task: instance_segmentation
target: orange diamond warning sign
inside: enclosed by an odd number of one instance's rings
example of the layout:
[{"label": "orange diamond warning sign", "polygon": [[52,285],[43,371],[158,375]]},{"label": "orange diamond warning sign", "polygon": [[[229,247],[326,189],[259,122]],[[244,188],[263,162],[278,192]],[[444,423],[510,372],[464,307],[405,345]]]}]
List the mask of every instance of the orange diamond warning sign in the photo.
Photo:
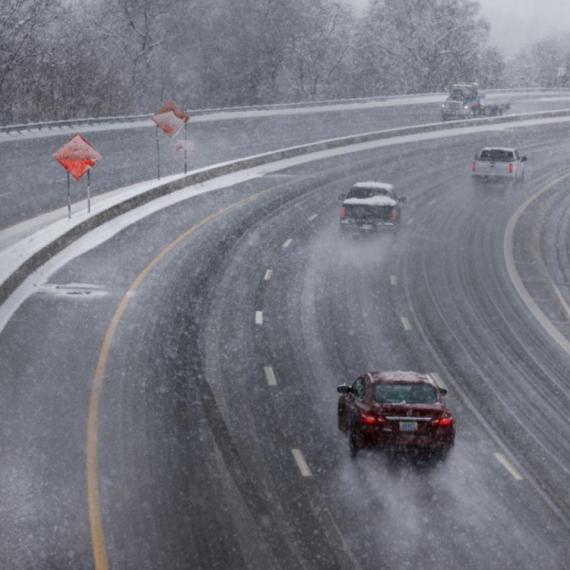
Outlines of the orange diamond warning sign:
[{"label": "orange diamond warning sign", "polygon": [[155,123],[170,137],[172,137],[178,133],[185,123],[189,121],[190,117],[183,111],[172,101],[168,101],[152,118]]},{"label": "orange diamond warning sign", "polygon": [[102,158],[101,154],[80,134],[75,134],[69,141],[62,146],[54,156],[73,177],[78,180],[93,166]]}]

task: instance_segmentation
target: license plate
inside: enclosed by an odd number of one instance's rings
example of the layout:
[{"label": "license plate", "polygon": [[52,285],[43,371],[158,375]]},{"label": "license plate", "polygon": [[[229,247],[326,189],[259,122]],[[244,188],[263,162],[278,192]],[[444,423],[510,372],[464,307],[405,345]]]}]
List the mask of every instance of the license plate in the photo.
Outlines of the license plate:
[{"label": "license plate", "polygon": [[360,227],[360,228],[365,230],[369,230],[373,229],[373,226],[370,224],[362,224]]},{"label": "license plate", "polygon": [[410,432],[417,431],[418,425],[416,421],[401,421],[400,424],[400,431],[405,432]]}]

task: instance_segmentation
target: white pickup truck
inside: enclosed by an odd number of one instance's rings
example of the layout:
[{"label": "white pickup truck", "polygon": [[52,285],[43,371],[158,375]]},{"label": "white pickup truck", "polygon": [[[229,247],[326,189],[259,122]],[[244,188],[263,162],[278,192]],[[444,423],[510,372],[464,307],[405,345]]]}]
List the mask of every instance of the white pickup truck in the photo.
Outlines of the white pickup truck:
[{"label": "white pickup truck", "polygon": [[475,187],[488,182],[499,182],[505,185],[515,186],[518,183],[524,183],[524,172],[526,156],[520,156],[518,150],[513,148],[484,147],[476,156],[472,164],[471,173],[471,179]]}]

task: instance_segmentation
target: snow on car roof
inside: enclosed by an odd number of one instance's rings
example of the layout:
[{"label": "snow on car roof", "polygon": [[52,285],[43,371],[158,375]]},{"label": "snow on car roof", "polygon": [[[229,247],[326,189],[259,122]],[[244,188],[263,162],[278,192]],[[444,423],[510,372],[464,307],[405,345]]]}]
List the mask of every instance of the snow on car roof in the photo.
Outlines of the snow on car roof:
[{"label": "snow on car roof", "polygon": [[379,195],[366,198],[348,198],[344,200],[343,204],[347,205],[356,204],[361,205],[384,206],[394,206],[398,203],[393,197],[384,195]]},{"label": "snow on car roof", "polygon": [[394,190],[393,189],[393,185],[381,182],[378,182],[371,181],[367,182],[358,182],[353,185],[353,187],[373,188],[377,188],[384,189],[390,191]]},{"label": "snow on car roof", "polygon": [[490,150],[496,151],[494,150],[501,151],[513,152],[516,150],[515,148],[501,147],[484,147],[481,149],[481,153],[483,151],[492,151]]}]

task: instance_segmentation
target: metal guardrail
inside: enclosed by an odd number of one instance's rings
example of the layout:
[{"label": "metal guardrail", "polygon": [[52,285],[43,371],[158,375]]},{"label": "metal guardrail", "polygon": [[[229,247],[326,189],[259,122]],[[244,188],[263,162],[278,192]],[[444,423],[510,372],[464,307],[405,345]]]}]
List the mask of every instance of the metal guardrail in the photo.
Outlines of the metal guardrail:
[{"label": "metal guardrail", "polygon": [[[130,123],[150,120],[153,115],[146,114],[144,115],[123,116],[90,118],[81,118],[62,120],[20,124],[0,126],[0,132],[7,133],[39,130],[50,130],[74,126],[94,125],[120,123]],[[186,111],[189,116],[198,116],[217,113],[224,113],[254,111],[277,110],[291,108],[291,109],[307,107],[329,106],[338,104],[359,103],[371,101],[382,101],[396,97],[380,97],[376,98],[370,98],[328,101],[323,101],[283,104],[264,105],[241,107],[231,107],[204,109],[199,109]],[[418,97],[418,95],[402,96],[403,97]]]},{"label": "metal guardrail", "polygon": [[[342,104],[354,104],[383,101],[398,98],[407,98],[422,97],[441,94],[414,94],[410,95],[400,95],[351,99],[277,104],[265,105],[198,109],[186,111],[189,116],[198,116],[210,114],[255,111],[264,111],[332,106]],[[145,115],[122,116],[91,118],[81,118],[0,126],[0,133],[7,133],[39,130],[49,130],[74,126],[122,123],[130,123],[149,120],[154,116],[146,113]]]},{"label": "metal guardrail", "polygon": [[36,131],[59,129],[67,127],[87,125],[93,125],[117,123],[130,123],[139,121],[150,120],[151,115],[140,115],[138,116],[126,116],[91,118],[82,118],[63,120],[44,122],[30,123],[2,126],[0,128],[0,133],[4,133],[9,134],[14,132],[18,133],[26,131]]},{"label": "metal guardrail", "polygon": [[[422,97],[437,96],[445,97],[445,93],[425,93],[421,94],[396,95],[350,99],[333,100],[251,106],[247,106],[204,109],[198,109],[187,111],[190,116],[198,116],[219,113],[225,113],[255,111],[264,111],[320,107],[350,104],[358,104],[370,102],[379,102],[396,99],[410,99]],[[0,126],[0,133],[16,133],[59,129],[76,126],[112,124],[117,123],[130,123],[148,121],[153,117],[149,114],[142,115],[82,118]],[[488,93],[543,92],[570,92],[570,88],[513,88],[511,89],[503,89],[485,90]]]}]

